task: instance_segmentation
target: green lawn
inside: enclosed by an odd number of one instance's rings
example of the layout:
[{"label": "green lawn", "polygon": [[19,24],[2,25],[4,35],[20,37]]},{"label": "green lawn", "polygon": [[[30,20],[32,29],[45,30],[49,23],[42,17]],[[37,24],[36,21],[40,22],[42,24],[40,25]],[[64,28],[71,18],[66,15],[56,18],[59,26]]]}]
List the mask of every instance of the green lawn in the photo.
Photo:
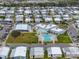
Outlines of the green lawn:
[{"label": "green lawn", "polygon": [[71,40],[67,33],[66,31],[66,33],[58,35],[57,40],[58,38],[58,42],[56,43],[71,43]]},{"label": "green lawn", "polygon": [[6,39],[6,43],[29,43],[27,44],[36,43],[38,42],[38,37],[37,37],[35,32],[31,32],[33,33],[20,33],[22,34],[15,39],[11,36],[11,33],[9,36],[7,40]]}]

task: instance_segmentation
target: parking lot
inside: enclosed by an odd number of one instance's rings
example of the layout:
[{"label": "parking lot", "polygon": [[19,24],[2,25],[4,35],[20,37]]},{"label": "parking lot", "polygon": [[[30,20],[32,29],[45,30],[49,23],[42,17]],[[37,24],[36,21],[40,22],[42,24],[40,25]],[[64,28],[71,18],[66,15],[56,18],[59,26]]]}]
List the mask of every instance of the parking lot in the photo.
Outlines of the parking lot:
[{"label": "parking lot", "polygon": [[78,39],[78,33],[74,27],[74,25],[70,25],[68,31],[69,35],[74,43],[75,43],[79,42]]}]

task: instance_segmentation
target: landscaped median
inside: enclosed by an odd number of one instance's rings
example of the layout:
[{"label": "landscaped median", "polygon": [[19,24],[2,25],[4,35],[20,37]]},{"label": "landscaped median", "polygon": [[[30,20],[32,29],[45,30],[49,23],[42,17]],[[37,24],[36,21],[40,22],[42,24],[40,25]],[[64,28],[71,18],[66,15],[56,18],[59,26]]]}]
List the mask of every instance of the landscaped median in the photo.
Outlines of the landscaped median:
[{"label": "landscaped median", "polygon": [[22,32],[24,33],[20,33],[22,34],[14,39],[10,33],[9,36],[6,41],[6,43],[13,43],[17,44],[20,43],[25,43],[25,44],[29,43],[27,44],[36,43],[38,42],[38,37],[37,37],[35,32],[28,32],[30,33],[26,32]]}]

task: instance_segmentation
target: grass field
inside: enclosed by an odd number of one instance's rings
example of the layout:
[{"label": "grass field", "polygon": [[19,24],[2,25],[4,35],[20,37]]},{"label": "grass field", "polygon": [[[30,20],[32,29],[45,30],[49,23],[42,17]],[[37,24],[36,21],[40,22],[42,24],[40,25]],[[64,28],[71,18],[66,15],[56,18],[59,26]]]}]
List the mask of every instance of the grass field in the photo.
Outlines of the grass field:
[{"label": "grass field", "polygon": [[58,35],[57,40],[58,38],[58,42],[56,43],[71,43],[71,40],[67,33],[62,34]]},{"label": "grass field", "polygon": [[15,40],[11,35],[10,33],[9,36],[7,40],[6,39],[6,43],[26,43],[30,44],[33,43],[37,43],[38,41],[38,37],[37,37],[35,32],[31,32],[33,33],[21,33],[20,37],[19,35]]}]

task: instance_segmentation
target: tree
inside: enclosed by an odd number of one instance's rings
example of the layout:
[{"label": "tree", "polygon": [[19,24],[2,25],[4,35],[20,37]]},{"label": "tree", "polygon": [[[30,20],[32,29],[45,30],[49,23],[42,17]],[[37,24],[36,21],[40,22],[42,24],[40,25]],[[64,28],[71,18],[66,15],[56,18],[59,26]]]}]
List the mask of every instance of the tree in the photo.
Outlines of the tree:
[{"label": "tree", "polygon": [[21,32],[16,30],[12,31],[11,35],[14,39],[19,36],[20,36]]}]

